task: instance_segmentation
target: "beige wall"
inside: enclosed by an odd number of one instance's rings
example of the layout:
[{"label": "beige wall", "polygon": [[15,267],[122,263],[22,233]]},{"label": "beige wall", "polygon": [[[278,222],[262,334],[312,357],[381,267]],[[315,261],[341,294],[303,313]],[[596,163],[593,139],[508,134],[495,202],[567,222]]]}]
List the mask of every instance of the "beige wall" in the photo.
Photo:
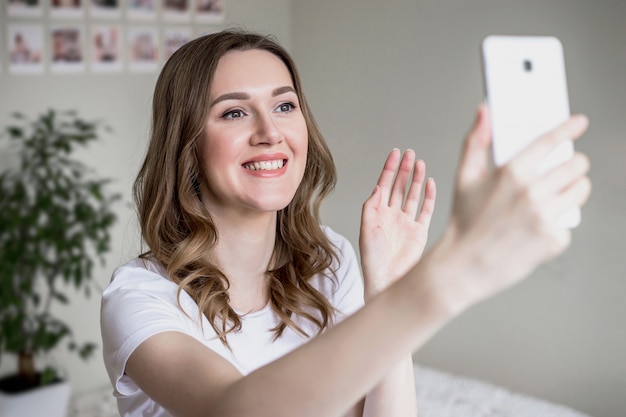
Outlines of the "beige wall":
[{"label": "beige wall", "polygon": [[488,34],[552,34],[560,37],[565,46],[572,110],[586,112],[592,120],[590,131],[577,146],[589,154],[593,164],[594,195],[584,211],[583,223],[575,233],[573,245],[564,256],[537,271],[533,277],[514,289],[470,310],[446,328],[414,356],[419,363],[491,381],[513,389],[572,406],[596,416],[622,417],[626,411],[626,353],[624,249],[626,245],[626,176],[623,162],[626,150],[626,3],[619,1],[559,0],[459,0],[455,1],[379,0],[319,0],[312,2],[294,2],[293,45],[315,115],[332,148],[340,172],[337,191],[325,207],[324,220],[357,243],[359,206],[372,190],[384,157],[391,147],[412,148],[427,162],[429,174],[437,180],[439,194],[431,239],[437,239],[449,211],[452,182],[461,140],[483,95],[480,71],[479,43]]}]

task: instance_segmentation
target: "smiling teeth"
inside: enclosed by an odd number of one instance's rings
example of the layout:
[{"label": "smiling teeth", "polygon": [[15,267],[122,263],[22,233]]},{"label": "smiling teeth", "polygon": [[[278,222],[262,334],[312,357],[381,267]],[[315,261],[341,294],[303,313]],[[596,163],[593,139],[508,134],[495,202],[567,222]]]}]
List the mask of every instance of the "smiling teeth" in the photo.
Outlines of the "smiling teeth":
[{"label": "smiling teeth", "polygon": [[256,162],[252,162],[244,165],[244,168],[254,171],[261,170],[276,170],[282,168],[284,165],[284,161],[281,159],[277,160],[267,161]]}]

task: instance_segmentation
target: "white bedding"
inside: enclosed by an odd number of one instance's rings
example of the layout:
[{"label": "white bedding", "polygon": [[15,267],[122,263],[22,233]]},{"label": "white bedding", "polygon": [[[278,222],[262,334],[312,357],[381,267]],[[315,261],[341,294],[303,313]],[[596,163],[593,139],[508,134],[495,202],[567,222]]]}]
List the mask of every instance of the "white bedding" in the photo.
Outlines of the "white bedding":
[{"label": "white bedding", "polygon": [[419,417],[590,417],[585,414],[566,407],[509,391],[503,388],[472,379],[449,374],[428,368],[416,366],[415,371],[419,413]]},{"label": "white bedding", "polygon": [[[566,407],[508,391],[503,388],[468,378],[462,377],[416,365],[415,370],[417,385],[417,393],[419,408],[419,417],[589,417],[588,415],[575,411]],[[118,417],[115,401],[110,386],[87,393],[76,395],[72,398],[68,417]]]}]

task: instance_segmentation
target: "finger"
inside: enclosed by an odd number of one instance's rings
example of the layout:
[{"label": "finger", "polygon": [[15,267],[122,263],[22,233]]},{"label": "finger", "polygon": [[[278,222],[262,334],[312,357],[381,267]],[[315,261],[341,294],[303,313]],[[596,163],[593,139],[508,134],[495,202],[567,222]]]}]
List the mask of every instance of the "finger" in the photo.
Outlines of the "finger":
[{"label": "finger", "polygon": [[544,160],[561,144],[569,140],[574,140],[580,137],[587,129],[589,123],[587,117],[583,115],[574,115],[556,128],[534,141],[517,155],[511,162],[515,168],[525,172],[532,173],[541,174],[536,168],[540,162]]},{"label": "finger", "polygon": [[396,171],[400,160],[400,153],[399,149],[395,148],[390,152],[387,158],[384,165],[383,169],[378,179],[377,183],[380,188],[381,193],[381,197],[384,201],[388,202],[391,193],[391,189]]},{"label": "finger", "polygon": [[574,156],[562,164],[554,168],[538,180],[535,186],[540,194],[544,195],[553,194],[560,192],[569,186],[574,181],[587,174],[590,168],[590,162],[586,155],[579,153],[575,153]]},{"label": "finger", "polygon": [[413,176],[404,207],[403,212],[414,217],[415,218],[419,206],[425,175],[426,166],[423,160],[417,160],[414,165]]},{"label": "finger", "polygon": [[436,194],[436,186],[435,182],[433,178],[429,178],[426,183],[424,201],[418,217],[417,222],[421,224],[428,230],[434,211],[435,206]]},{"label": "finger", "polygon": [[368,199],[364,203],[362,209],[362,224],[371,220],[376,216],[376,211],[380,208],[382,200],[382,195],[381,190],[379,185],[376,185],[372,193]]},{"label": "finger", "polygon": [[577,208],[582,207],[589,198],[592,188],[590,179],[586,176],[580,178],[574,182],[561,193],[557,197],[548,209],[549,216],[553,216],[558,219],[565,213],[573,208]]},{"label": "finger", "polygon": [[457,174],[457,183],[459,187],[464,187],[472,183],[486,175],[488,168],[488,162],[489,146],[491,142],[491,137],[490,116],[488,108],[485,104],[481,104],[478,109],[477,115],[473,126],[466,138],[462,152],[461,158]]},{"label": "finger", "polygon": [[415,161],[415,152],[412,150],[407,150],[402,157],[400,164],[392,189],[388,205],[394,207],[401,208],[404,201],[406,188],[412,173]]}]

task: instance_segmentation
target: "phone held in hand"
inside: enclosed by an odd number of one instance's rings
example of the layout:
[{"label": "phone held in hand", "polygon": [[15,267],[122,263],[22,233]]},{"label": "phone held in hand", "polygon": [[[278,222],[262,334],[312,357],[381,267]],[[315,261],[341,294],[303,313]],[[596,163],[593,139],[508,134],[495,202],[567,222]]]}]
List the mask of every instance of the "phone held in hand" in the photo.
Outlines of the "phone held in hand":
[{"label": "phone held in hand", "polygon": [[[491,113],[494,162],[496,166],[501,166],[536,139],[564,122],[570,115],[568,92],[562,43],[556,37],[546,36],[487,36],[482,43],[483,73],[487,102]],[[572,157],[574,152],[572,141],[567,141],[559,147],[536,168],[544,172]],[[580,224],[580,208],[574,208],[564,214],[559,222],[565,227],[572,228]]]}]

